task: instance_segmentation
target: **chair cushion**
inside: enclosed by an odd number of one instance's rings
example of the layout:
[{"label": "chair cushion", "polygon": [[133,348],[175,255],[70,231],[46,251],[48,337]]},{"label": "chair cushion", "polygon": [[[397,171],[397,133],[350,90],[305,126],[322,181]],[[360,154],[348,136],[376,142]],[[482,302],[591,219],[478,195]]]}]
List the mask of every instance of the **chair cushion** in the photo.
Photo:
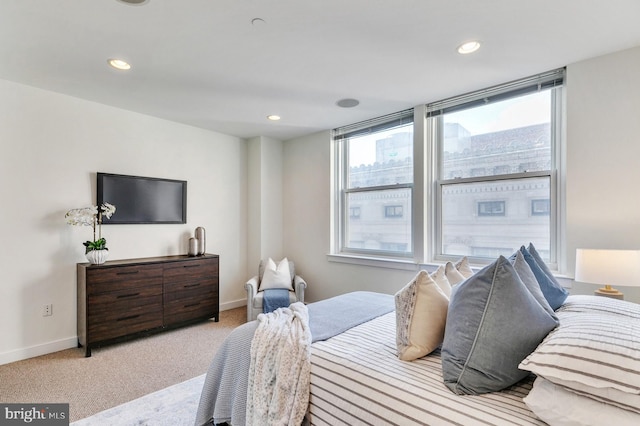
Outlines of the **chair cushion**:
[{"label": "chair cushion", "polygon": [[[264,275],[265,268],[268,262],[269,261],[260,260],[258,271],[258,282],[259,284],[262,280]],[[289,271],[291,276],[291,280],[292,282],[296,274],[294,262],[290,260],[288,260],[289,267]]]},{"label": "chair cushion", "polygon": [[287,258],[282,259],[277,265],[271,258],[269,258],[265,267],[263,276],[259,286],[259,290],[272,289],[292,289],[292,277],[290,273],[289,262]]}]

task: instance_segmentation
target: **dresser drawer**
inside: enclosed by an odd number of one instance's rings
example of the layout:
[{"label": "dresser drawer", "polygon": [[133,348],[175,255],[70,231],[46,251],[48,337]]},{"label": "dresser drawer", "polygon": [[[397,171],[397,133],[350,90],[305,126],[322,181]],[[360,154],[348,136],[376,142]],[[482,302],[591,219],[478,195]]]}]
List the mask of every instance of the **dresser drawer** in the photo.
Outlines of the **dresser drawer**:
[{"label": "dresser drawer", "polygon": [[173,293],[196,292],[201,294],[213,290],[217,281],[217,280],[213,278],[209,278],[205,279],[200,278],[199,280],[194,279],[190,280],[174,282],[169,282],[165,281],[164,288],[165,294]]},{"label": "dresser drawer", "polygon": [[133,266],[125,266],[105,268],[88,268],[86,272],[87,294],[92,295],[106,292],[110,292],[154,285],[162,286],[163,269],[162,265],[135,265]]},{"label": "dresser drawer", "polygon": [[174,279],[191,279],[198,278],[204,275],[218,276],[218,263],[217,259],[197,259],[199,260],[172,262],[164,266],[164,274],[165,278]]},{"label": "dresser drawer", "polygon": [[169,292],[182,291],[200,287],[213,287],[218,281],[218,263],[217,259],[203,259],[202,260],[175,262],[165,265],[163,283],[164,281],[164,291]]},{"label": "dresser drawer", "polygon": [[218,313],[218,293],[212,291],[205,294],[189,294],[170,300],[165,294],[164,315],[164,319],[165,325],[171,325],[192,320],[206,318],[217,317]]},{"label": "dresser drawer", "polygon": [[105,293],[100,293],[92,296],[89,300],[88,307],[90,316],[95,311],[125,311],[130,308],[135,306],[149,304],[148,299],[154,296],[162,296],[162,286],[158,285],[136,288],[129,288],[122,290]]},{"label": "dresser drawer", "polygon": [[87,320],[87,330],[90,337],[90,343],[97,342],[155,328],[162,327],[163,323],[162,318],[162,295],[130,299],[126,302],[120,302],[114,306],[107,304],[90,304],[88,308],[89,312]]}]

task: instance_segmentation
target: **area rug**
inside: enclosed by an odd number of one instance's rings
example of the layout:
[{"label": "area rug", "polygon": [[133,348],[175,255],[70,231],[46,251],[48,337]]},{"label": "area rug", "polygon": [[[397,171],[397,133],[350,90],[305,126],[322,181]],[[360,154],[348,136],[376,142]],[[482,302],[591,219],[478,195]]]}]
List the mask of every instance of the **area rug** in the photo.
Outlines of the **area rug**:
[{"label": "area rug", "polygon": [[205,377],[205,374],[152,393],[72,423],[71,426],[130,426],[134,425],[157,426],[193,426]]}]

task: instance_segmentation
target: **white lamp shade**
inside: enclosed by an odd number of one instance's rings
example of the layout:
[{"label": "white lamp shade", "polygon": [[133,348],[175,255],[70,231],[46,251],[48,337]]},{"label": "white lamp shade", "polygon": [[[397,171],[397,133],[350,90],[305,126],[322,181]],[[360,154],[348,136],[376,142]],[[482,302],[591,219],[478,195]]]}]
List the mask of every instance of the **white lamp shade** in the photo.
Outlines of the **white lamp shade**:
[{"label": "white lamp shade", "polygon": [[589,249],[576,249],[576,258],[575,281],[604,285],[619,286],[640,286],[640,250],[611,250]]}]

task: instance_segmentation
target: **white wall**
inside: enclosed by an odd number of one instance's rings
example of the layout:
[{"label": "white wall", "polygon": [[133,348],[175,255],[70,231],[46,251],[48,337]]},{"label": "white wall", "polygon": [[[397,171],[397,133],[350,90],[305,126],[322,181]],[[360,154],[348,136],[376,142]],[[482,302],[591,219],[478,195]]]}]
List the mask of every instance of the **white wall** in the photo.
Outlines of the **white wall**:
[{"label": "white wall", "polygon": [[247,269],[251,275],[257,274],[260,260],[270,257],[277,261],[286,255],[283,251],[283,163],[283,145],[281,141],[265,137],[259,137],[248,140],[248,162],[249,166],[248,175],[248,244]]},{"label": "white wall", "polygon": [[[568,272],[573,275],[576,248],[626,249],[640,249],[640,198],[638,194],[640,183],[640,60],[640,47],[588,60],[568,66],[567,90],[568,94],[567,143],[567,212]],[[618,288],[627,295],[626,299],[640,302],[640,289]],[[576,283],[576,291],[591,292],[599,286]]]},{"label": "white wall", "polygon": [[[107,240],[111,259],[143,257],[186,253],[188,240],[197,226],[205,227],[207,234],[207,252],[220,254],[220,300],[223,308],[237,306],[245,302],[243,283],[246,279],[247,167],[247,142],[237,138],[110,107],[6,81],[0,80],[0,193],[2,198],[0,260],[0,323],[2,327],[0,342],[0,364],[76,345],[76,262],[86,262],[82,242],[91,238],[91,228],[65,225],[64,214],[70,209],[95,204],[96,171],[188,180],[188,222],[184,225],[109,225],[103,227],[103,235]],[[53,304],[53,317],[43,317],[41,312],[43,304]]]},{"label": "white wall", "polygon": [[412,278],[415,272],[394,270],[375,267],[352,265],[327,261],[330,245],[331,191],[331,143],[329,130],[284,143],[284,225],[284,250],[296,262],[296,271],[309,283],[304,300],[315,301],[352,291],[361,290],[376,291],[386,293],[394,293]]},{"label": "white wall", "polygon": [[[576,247],[640,249],[640,197],[636,196],[640,180],[640,78],[640,47],[567,66],[567,150],[566,261],[562,273],[573,277]],[[394,293],[412,278],[415,272],[333,263],[328,261],[331,207],[330,132],[321,132],[302,138],[285,142],[284,165],[284,192],[285,252],[296,253],[297,266],[309,283],[308,295],[310,301],[316,300],[355,290],[369,290]],[[572,293],[592,293],[598,286],[578,283],[573,285]],[[629,300],[640,302],[640,290],[621,288]]]}]

